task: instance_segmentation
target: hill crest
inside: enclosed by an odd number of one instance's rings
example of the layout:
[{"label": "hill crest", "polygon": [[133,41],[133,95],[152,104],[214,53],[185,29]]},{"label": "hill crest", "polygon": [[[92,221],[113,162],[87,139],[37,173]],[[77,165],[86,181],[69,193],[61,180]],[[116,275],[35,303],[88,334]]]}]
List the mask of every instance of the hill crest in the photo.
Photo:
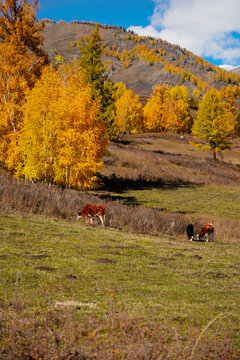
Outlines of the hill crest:
[{"label": "hill crest", "polygon": [[[107,69],[109,77],[115,82],[122,81],[130,89],[139,94],[142,98],[146,98],[150,96],[154,87],[158,84],[183,85],[187,86],[191,94],[196,86],[203,94],[208,86],[212,86],[220,90],[222,86],[235,85],[240,85],[240,77],[237,73],[229,72],[209,63],[204,59],[177,45],[171,44],[161,39],[157,39],[150,37],[138,36],[131,31],[127,31],[125,28],[112,25],[105,25],[97,24],[99,26],[99,32],[106,45],[106,52],[103,60],[107,62]],[[73,58],[78,56],[77,50],[72,49],[70,45],[82,37],[89,36],[94,29],[96,23],[92,22],[86,22],[74,21],[67,23],[63,21],[58,22],[46,20],[46,27],[44,33],[44,48],[50,54],[51,51],[60,53],[67,62],[71,62]]]}]

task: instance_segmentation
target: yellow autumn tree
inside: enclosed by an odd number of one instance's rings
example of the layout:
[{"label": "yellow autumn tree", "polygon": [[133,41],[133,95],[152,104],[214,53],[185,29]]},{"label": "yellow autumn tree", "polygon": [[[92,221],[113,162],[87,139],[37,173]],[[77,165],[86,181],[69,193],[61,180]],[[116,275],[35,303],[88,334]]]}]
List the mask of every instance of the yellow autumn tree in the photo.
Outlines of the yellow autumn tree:
[{"label": "yellow autumn tree", "polygon": [[22,112],[21,108],[28,92],[34,85],[36,79],[40,76],[42,67],[48,62],[47,54],[42,50],[43,40],[42,34],[44,27],[44,23],[37,20],[36,15],[38,8],[38,0],[30,2],[26,0],[0,0],[0,74],[1,78],[0,85],[0,160],[4,166],[7,166],[8,157],[16,143],[16,135],[21,126]]},{"label": "yellow autumn tree", "polygon": [[113,97],[115,102],[123,95],[126,90],[126,85],[120,81],[121,82],[116,83],[114,87]]},{"label": "yellow autumn tree", "polygon": [[234,95],[232,86],[229,85],[225,90],[224,96],[225,100],[225,105],[226,109],[234,114],[236,113],[236,110],[234,100]]},{"label": "yellow autumn tree", "polygon": [[192,133],[196,139],[203,139],[207,142],[202,144],[202,142],[194,144],[195,146],[204,150],[212,150],[213,158],[216,159],[216,154],[219,152],[223,152],[231,148],[231,139],[234,133],[235,129],[235,120],[233,115],[230,110],[229,112],[225,105],[221,100],[220,93],[213,89],[211,89],[206,92],[201,101],[197,112],[197,116],[195,121],[193,127]]},{"label": "yellow autumn tree", "polygon": [[200,90],[196,88],[194,88],[193,93],[194,98],[197,99],[195,98],[200,98],[201,94]]},{"label": "yellow autumn tree", "polygon": [[189,101],[189,91],[187,87],[183,85],[180,86],[176,85],[176,86],[171,88],[169,93],[172,100],[176,101],[177,100],[182,100],[186,103],[190,102]]},{"label": "yellow autumn tree", "polygon": [[169,100],[165,102],[165,105],[163,115],[163,120],[164,128],[169,131],[173,131],[179,133],[189,133],[191,132],[192,122],[192,117],[191,119],[188,103],[187,103],[183,100],[182,99],[178,100],[169,99]]},{"label": "yellow autumn tree", "polygon": [[104,123],[97,118],[100,106],[99,100],[93,100],[91,85],[86,83],[84,75],[76,63],[72,65],[61,64],[56,72],[52,67],[47,67],[43,72],[42,76],[30,93],[23,108],[23,125],[14,154],[15,159],[19,159],[16,171],[16,176],[27,180],[43,180],[49,183],[58,183],[68,187],[72,187],[80,189],[89,189],[97,186],[97,179],[96,175],[103,163],[101,157],[107,146]]},{"label": "yellow autumn tree", "polygon": [[240,96],[240,87],[236,85],[233,87],[233,93],[235,98],[239,98]]},{"label": "yellow autumn tree", "polygon": [[170,88],[168,85],[159,85],[154,88],[152,96],[150,99],[148,99],[147,103],[144,107],[143,112],[144,126],[146,130],[160,132],[164,130],[164,123],[163,116],[165,105],[165,101],[169,98],[169,94]]},{"label": "yellow autumn tree", "polygon": [[192,124],[189,107],[189,93],[188,89],[184,86],[176,86],[174,89],[167,85],[163,85],[159,86],[156,86],[153,92],[152,98],[148,100],[148,101],[144,108],[144,124],[145,128],[151,131],[157,131],[157,132],[166,130],[171,131],[189,133],[191,129]]},{"label": "yellow autumn tree", "polygon": [[115,122],[120,133],[121,132],[130,132],[137,133],[143,131],[143,114],[142,105],[139,99],[139,95],[134,95],[132,90],[125,90],[123,95],[118,98],[115,104],[116,110],[115,118]]}]

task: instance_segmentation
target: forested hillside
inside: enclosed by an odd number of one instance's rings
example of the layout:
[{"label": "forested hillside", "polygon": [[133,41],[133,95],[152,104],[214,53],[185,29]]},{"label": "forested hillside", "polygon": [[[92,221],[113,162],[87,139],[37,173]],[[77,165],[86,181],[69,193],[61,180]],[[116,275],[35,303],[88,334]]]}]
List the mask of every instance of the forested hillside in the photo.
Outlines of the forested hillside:
[{"label": "forested hillside", "polygon": [[[188,50],[160,39],[156,39],[137,35],[123,28],[109,25],[99,25],[99,33],[106,43],[105,55],[103,59],[107,62],[108,74],[115,82],[121,81],[126,84],[127,88],[131,89],[136,93],[140,95],[142,99],[149,97],[153,89],[156,84],[167,84],[174,86],[183,84],[189,88],[191,94],[195,88],[204,93],[208,85],[212,86],[220,90],[222,86],[235,85],[239,85],[240,81],[240,76],[236,73],[228,72],[217,67],[198,56],[196,56]],[[96,23],[74,21],[70,23],[61,22],[57,23],[46,19],[46,26],[44,34],[44,46],[48,53],[53,55],[56,50],[66,61],[71,62],[74,56],[78,56],[77,51],[70,47],[74,41],[79,41],[81,36],[89,36],[95,28]]]}]

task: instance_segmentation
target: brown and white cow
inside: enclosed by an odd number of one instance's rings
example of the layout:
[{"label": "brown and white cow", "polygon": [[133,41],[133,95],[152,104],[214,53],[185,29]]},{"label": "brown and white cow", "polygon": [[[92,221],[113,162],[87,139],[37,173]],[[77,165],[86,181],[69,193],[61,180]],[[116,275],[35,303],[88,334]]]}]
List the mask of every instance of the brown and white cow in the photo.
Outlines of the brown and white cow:
[{"label": "brown and white cow", "polygon": [[95,217],[99,217],[99,218],[101,221],[102,225],[104,225],[105,216],[105,212],[106,212],[105,206],[99,205],[92,205],[88,204],[84,206],[84,207],[81,212],[80,210],[78,213],[77,218],[78,221],[81,218],[85,218],[87,223],[90,218],[90,222],[93,223],[93,220],[91,220]]},{"label": "brown and white cow", "polygon": [[202,240],[203,236],[205,236],[207,242],[213,241],[214,239],[214,226],[211,224],[204,224],[200,232],[197,236],[198,241],[199,240]]}]

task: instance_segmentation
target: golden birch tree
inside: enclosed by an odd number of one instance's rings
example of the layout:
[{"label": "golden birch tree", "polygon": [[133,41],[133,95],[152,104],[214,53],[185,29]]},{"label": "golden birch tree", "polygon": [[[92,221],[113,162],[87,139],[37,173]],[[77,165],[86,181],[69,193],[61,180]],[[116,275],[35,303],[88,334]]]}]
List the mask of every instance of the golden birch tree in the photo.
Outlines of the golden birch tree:
[{"label": "golden birch tree", "polygon": [[100,104],[98,100],[93,100],[91,85],[87,84],[83,74],[75,62],[72,66],[66,64],[60,65],[57,71],[50,67],[45,68],[42,76],[30,93],[23,108],[23,125],[15,156],[21,159],[17,167],[16,176],[29,180],[43,180],[49,183],[58,183],[68,187],[72,187],[80,189],[87,189],[95,187],[98,179],[95,175],[103,164],[101,157],[107,146],[104,123],[97,118]]},{"label": "golden birch tree", "polygon": [[137,133],[143,131],[143,114],[142,105],[139,99],[139,95],[134,95],[132,90],[126,90],[121,97],[117,100],[115,105],[116,107],[116,111],[115,122],[119,131],[122,132],[130,132]]},{"label": "golden birch tree", "polygon": [[175,101],[178,100],[182,100],[186,103],[188,103],[190,99],[189,98],[189,91],[187,87],[183,85],[180,86],[176,85],[175,87],[171,87],[170,91],[169,91],[171,99]]},{"label": "golden birch tree", "polygon": [[167,85],[162,85],[160,86],[156,86],[153,92],[152,98],[148,100],[148,101],[144,108],[144,126],[147,130],[160,132],[165,130],[179,132],[177,133],[185,132],[189,133],[191,129],[192,124],[189,107],[189,93],[188,89],[184,86],[177,86],[172,88]]},{"label": "golden birch tree", "polygon": [[168,99],[165,103],[163,114],[163,121],[164,127],[166,130],[173,131],[179,133],[190,133],[191,131],[192,123],[192,119],[190,115],[189,107],[188,103],[181,99],[179,100]]},{"label": "golden birch tree", "polygon": [[170,87],[167,85],[159,85],[154,88],[152,96],[150,99],[148,99],[147,103],[144,107],[143,112],[144,126],[146,130],[160,132],[164,130],[164,125],[163,114],[165,106],[165,102],[168,97],[169,99],[169,95]]}]

